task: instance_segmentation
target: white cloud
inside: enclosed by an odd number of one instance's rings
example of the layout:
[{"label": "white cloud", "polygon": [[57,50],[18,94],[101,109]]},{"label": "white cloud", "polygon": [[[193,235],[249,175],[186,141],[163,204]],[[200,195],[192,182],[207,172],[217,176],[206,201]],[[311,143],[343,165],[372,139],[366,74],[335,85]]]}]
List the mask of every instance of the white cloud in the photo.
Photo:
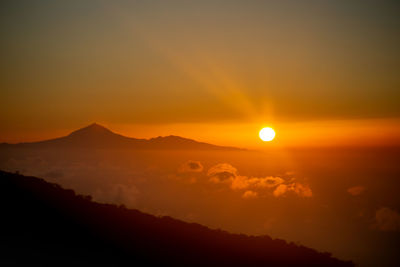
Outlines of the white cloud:
[{"label": "white cloud", "polygon": [[375,221],[374,228],[375,228],[381,231],[400,231],[400,214],[396,211],[387,207],[382,207],[376,211],[375,216]]},{"label": "white cloud", "polygon": [[312,197],[312,189],[307,185],[297,182],[292,178],[286,181],[282,178],[273,176],[259,177],[255,177],[239,175],[236,168],[227,163],[218,164],[210,168],[207,174],[210,176],[210,182],[215,183],[221,183],[228,184],[233,191],[245,191],[241,197],[253,195],[255,192],[257,196],[265,194],[271,194],[276,197],[279,197],[285,195],[289,192],[293,193],[301,197]]},{"label": "white cloud", "polygon": [[274,191],[273,194],[276,198],[277,197],[283,196],[290,192],[292,192],[301,197],[312,197],[312,192],[311,188],[307,185],[296,182],[285,185],[287,184],[283,184],[279,185]]},{"label": "white cloud", "polygon": [[202,172],[204,168],[200,161],[188,160],[190,161],[188,161],[184,163],[178,168],[178,172],[182,173],[191,172]]},{"label": "white cloud", "polygon": [[258,193],[250,190],[248,190],[244,192],[242,196],[242,198],[247,199],[256,198],[258,197]]},{"label": "white cloud", "polygon": [[280,184],[285,183],[283,179],[279,177],[275,177],[271,176],[261,178],[255,177],[239,176],[234,177],[232,180],[231,188],[235,190],[245,189],[250,187],[253,188],[272,188],[277,186]]},{"label": "white cloud", "polygon": [[285,194],[287,191],[288,186],[284,184],[279,185],[273,192],[273,194],[275,197],[279,197]]},{"label": "white cloud", "polygon": [[114,184],[110,189],[104,190],[98,189],[94,192],[93,197],[93,201],[104,203],[119,204],[119,205],[123,204],[131,208],[135,206],[139,192],[137,188],[134,185],[128,186],[121,184]]},{"label": "white cloud", "polygon": [[208,170],[207,175],[210,177],[210,181],[215,183],[222,182],[231,178],[233,178],[237,176],[237,169],[235,168],[231,165],[227,163],[222,163],[216,165],[212,167]]},{"label": "white cloud", "polygon": [[365,191],[365,187],[363,186],[353,186],[355,187],[351,187],[347,189],[347,192],[352,195],[355,196],[357,196],[361,194]]}]

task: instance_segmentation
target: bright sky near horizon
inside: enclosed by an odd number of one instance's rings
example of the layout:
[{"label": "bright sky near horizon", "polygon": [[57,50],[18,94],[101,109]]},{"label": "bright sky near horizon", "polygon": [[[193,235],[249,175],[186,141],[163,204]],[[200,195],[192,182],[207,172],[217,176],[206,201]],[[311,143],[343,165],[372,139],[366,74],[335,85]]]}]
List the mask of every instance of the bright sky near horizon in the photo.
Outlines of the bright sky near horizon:
[{"label": "bright sky near horizon", "polygon": [[262,127],[271,126],[276,130],[276,138],[272,143],[285,145],[352,144],[399,144],[400,110],[398,103],[400,98],[399,52],[400,42],[400,5],[398,1],[330,1],[22,1],[2,1],[0,12],[2,41],[1,46],[0,141],[12,142],[38,140],[61,135],[96,121],[129,136],[140,137],[174,134],[209,142],[245,146],[261,146],[257,133]]}]

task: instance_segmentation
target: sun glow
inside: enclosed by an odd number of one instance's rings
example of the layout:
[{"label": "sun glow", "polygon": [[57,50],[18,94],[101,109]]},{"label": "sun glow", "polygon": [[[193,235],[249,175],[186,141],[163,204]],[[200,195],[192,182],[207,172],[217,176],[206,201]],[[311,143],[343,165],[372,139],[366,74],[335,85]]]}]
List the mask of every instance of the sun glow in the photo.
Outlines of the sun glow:
[{"label": "sun glow", "polygon": [[273,129],[269,127],[264,127],[266,128],[262,128],[259,133],[259,136],[262,141],[272,141],[275,137],[275,133],[274,129]]}]

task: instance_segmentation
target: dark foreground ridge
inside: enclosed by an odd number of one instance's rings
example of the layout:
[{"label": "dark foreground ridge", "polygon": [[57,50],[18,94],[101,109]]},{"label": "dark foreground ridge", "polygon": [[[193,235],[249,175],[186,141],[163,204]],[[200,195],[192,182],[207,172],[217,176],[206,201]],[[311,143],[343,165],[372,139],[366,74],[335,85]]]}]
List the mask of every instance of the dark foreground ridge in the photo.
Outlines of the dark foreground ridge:
[{"label": "dark foreground ridge", "polygon": [[352,262],[344,262],[331,257],[329,253],[320,253],[314,250],[280,240],[273,240],[267,236],[258,237],[234,234],[219,230],[212,230],[199,224],[187,223],[167,217],[157,217],[120,206],[92,202],[89,196],[76,195],[73,190],[67,190],[38,178],[19,175],[0,171],[0,194],[2,209],[1,247],[0,266],[14,265],[45,266],[161,266],[286,266],[290,265],[303,266],[353,266]]}]

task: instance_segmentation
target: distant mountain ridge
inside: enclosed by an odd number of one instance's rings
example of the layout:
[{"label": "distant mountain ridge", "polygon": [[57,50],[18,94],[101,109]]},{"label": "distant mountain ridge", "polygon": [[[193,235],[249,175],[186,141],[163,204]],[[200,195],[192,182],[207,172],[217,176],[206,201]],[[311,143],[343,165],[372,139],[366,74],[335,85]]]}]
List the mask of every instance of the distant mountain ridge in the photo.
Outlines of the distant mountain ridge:
[{"label": "distant mountain ridge", "polygon": [[56,184],[49,183],[41,179],[0,171],[0,203],[2,203],[2,226],[0,230],[0,266],[7,266],[328,266],[355,266],[352,262],[335,259],[328,253],[321,253],[309,248],[266,236],[249,236],[241,234],[233,234],[220,230],[213,230],[196,223],[188,223],[168,217],[157,217],[120,206],[92,202],[90,196],[76,195],[74,191],[65,189]]},{"label": "distant mountain ridge", "polygon": [[172,135],[163,137],[160,136],[155,138],[147,139],[141,139],[128,137],[115,133],[108,129],[96,123],[90,125],[75,131],[66,136],[53,139],[35,142],[12,144],[2,143],[0,147],[7,148],[42,148],[46,149],[51,148],[81,148],[104,149],[129,149],[152,150],[170,150],[174,149],[181,150],[240,150],[242,149],[232,147],[220,146],[210,144]]}]

